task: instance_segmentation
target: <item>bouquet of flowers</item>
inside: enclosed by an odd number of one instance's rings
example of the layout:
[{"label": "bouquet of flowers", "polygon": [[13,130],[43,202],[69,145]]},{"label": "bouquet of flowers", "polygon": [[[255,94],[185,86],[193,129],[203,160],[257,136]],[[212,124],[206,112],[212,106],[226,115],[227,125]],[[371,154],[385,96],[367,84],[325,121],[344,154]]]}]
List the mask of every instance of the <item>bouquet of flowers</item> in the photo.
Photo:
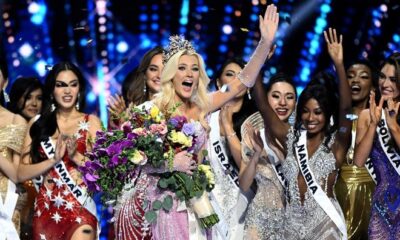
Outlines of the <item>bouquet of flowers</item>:
[{"label": "bouquet of flowers", "polygon": [[[182,201],[188,201],[196,214],[202,227],[208,228],[216,224],[219,220],[218,216],[214,211],[209,201],[206,191],[209,192],[214,188],[215,182],[214,175],[208,162],[203,160],[193,172],[191,176],[183,172],[173,171],[173,157],[175,153],[185,150],[192,154],[193,159],[197,162],[199,157],[202,159],[207,156],[207,151],[203,150],[198,156],[192,152],[202,127],[199,122],[190,122],[183,116],[174,116],[167,119],[168,132],[167,137],[164,143],[164,148],[166,151],[165,156],[168,161],[168,165],[171,171],[161,175],[157,186],[162,189],[167,189],[175,193],[178,198]],[[153,204],[153,210],[146,212],[146,218],[150,223],[156,216],[155,212],[163,206],[161,201],[157,200]],[[163,208],[168,211],[168,207]]]},{"label": "bouquet of flowers", "polygon": [[100,131],[96,133],[96,138],[91,152],[87,153],[87,157],[91,160],[86,162],[80,169],[81,173],[90,193],[103,193],[101,197],[102,202],[106,204],[113,204],[122,190],[125,184],[132,180],[135,176],[137,166],[150,162],[155,166],[159,167],[164,162],[163,145],[163,140],[167,133],[167,128],[165,120],[156,107],[147,110],[144,108],[133,108],[130,115],[130,119],[126,121],[117,129]]},{"label": "bouquet of flowers", "polygon": [[[194,148],[202,126],[197,122],[190,122],[183,116],[172,116],[175,108],[163,115],[154,104],[150,109],[145,107],[135,107],[131,109],[125,122],[118,129],[98,131],[92,151],[87,154],[91,161],[87,161],[84,166],[80,167],[84,181],[87,185],[90,193],[103,192],[101,199],[103,203],[110,204],[114,203],[127,183],[131,182],[136,177],[140,165],[150,164],[154,168],[166,169],[165,173],[160,174],[158,186],[161,190],[169,190],[176,193],[177,197],[182,201],[189,201],[204,228],[208,228],[220,221],[211,206],[206,191],[211,191],[215,184],[214,176],[210,166],[205,161],[195,169],[192,176],[182,172],[175,171],[173,167],[175,154],[185,150],[191,154],[196,162],[199,156],[194,153]],[[172,207],[172,196],[168,195],[163,199],[152,201],[150,210],[145,213],[146,220],[151,223],[156,220],[158,210],[163,209],[168,212]],[[200,155],[207,155],[205,150]]]}]

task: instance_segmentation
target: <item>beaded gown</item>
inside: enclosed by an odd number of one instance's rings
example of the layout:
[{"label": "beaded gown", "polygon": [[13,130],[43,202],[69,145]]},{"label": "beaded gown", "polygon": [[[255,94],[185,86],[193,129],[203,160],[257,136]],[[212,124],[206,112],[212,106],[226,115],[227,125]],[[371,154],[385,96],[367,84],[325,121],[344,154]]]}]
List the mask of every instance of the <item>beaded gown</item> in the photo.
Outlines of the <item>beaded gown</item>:
[{"label": "beaded gown", "polygon": [[[96,216],[91,213],[84,207],[80,203],[73,195],[66,184],[62,182],[61,178],[52,167],[46,175],[44,184],[42,184],[36,197],[34,206],[33,229],[33,236],[35,240],[52,239],[70,239],[77,228],[83,225],[90,225],[95,232],[97,228],[97,221]],[[89,127],[88,122],[88,115],[85,115],[84,121],[79,124],[80,126],[78,132],[75,134],[77,138],[77,151],[83,155],[86,151],[86,141]],[[66,153],[62,160],[64,163],[68,171],[77,170],[76,164],[70,159],[67,153]],[[40,154],[43,159],[47,159],[47,158],[42,147],[39,148]],[[85,184],[83,182],[79,184],[81,188],[85,188]]]},{"label": "beaded gown", "polygon": [[[119,198],[114,212],[115,221],[114,225],[115,231],[115,238],[119,240],[152,239],[160,240],[161,239],[168,240],[172,239],[177,240],[186,240],[197,231],[193,226],[198,223],[193,214],[191,209],[187,207],[184,203],[180,202],[173,192],[164,190],[161,192],[157,186],[159,178],[160,169],[155,169],[145,164],[142,168],[138,168],[137,177],[131,181],[131,183],[126,185]],[[154,200],[162,199],[168,195],[173,196],[173,205],[169,212],[160,209],[157,214],[157,218],[155,223],[151,224],[147,222],[144,216],[149,207]],[[198,125],[197,129],[201,129],[196,142],[194,153],[198,153],[206,142],[206,131],[201,126],[200,122],[196,122]],[[152,102],[147,102],[143,104],[148,108],[152,107]],[[206,232],[204,231],[199,234],[206,238]]]},{"label": "beaded gown", "polygon": [[[26,131],[26,126],[22,125],[10,124],[0,128],[0,154],[4,157],[11,162],[12,160],[12,155],[13,151],[20,153],[21,149],[24,139]],[[21,218],[20,213],[25,204],[27,195],[20,195],[17,201],[12,218],[15,228],[19,234],[20,231],[20,222]],[[4,202],[6,198],[8,190],[8,179],[0,170],[0,196]]]},{"label": "beaded gown", "polygon": [[[310,240],[329,239],[341,239],[341,233],[335,224],[315,200],[311,192],[308,188],[305,194],[303,203],[301,202],[298,184],[299,166],[294,154],[294,145],[295,138],[293,128],[288,132],[287,149],[289,149],[287,156],[283,163],[283,173],[288,182],[288,200],[286,206],[285,218],[284,235],[283,239],[289,240],[306,239]],[[321,187],[327,193],[328,176],[336,170],[336,160],[331,150],[322,143],[316,151],[308,160],[310,168]],[[343,217],[342,211],[339,204],[335,198],[329,198],[341,216]],[[334,137],[332,137],[328,145],[330,148],[334,141]]]},{"label": "beaded gown", "polygon": [[369,239],[388,240],[395,240],[400,239],[400,177],[389,161],[381,146],[379,139],[376,134],[373,143],[373,147],[370,156],[374,165],[377,178],[377,185],[373,194],[371,216],[369,226]]},{"label": "beaded gown", "polygon": [[[244,239],[253,239],[278,240],[283,239],[284,209],[285,204],[284,191],[283,187],[273,169],[271,160],[267,158],[264,151],[263,156],[259,161],[256,170],[255,180],[257,187],[255,195],[251,202],[250,201],[245,219],[245,228]],[[264,134],[264,123],[259,112],[258,112],[247,118],[242,127],[242,134],[243,138],[242,143],[243,148],[242,151],[243,161],[248,162],[249,160],[245,152],[246,148],[251,149],[247,143],[246,123],[251,123],[254,129],[257,129]],[[283,157],[278,154],[278,158]],[[282,159],[276,159],[279,161]]]}]

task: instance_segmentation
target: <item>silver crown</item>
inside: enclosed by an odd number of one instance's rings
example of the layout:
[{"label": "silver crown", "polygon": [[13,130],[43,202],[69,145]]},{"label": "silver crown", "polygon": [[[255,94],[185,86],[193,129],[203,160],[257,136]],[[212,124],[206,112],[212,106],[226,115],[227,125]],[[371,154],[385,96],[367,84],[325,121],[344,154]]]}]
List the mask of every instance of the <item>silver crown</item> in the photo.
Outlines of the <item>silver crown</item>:
[{"label": "silver crown", "polygon": [[169,37],[169,45],[164,49],[163,58],[163,63],[165,64],[173,55],[182,50],[186,50],[190,53],[188,54],[192,54],[196,53],[196,52],[192,45],[190,41],[186,40],[182,35],[175,35]]}]

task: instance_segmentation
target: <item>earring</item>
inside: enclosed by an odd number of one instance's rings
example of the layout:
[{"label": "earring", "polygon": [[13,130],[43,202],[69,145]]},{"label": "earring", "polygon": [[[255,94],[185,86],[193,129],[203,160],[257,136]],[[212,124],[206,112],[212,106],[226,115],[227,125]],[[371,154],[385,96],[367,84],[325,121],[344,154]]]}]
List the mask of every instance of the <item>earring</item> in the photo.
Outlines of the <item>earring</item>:
[{"label": "earring", "polygon": [[51,95],[50,97],[51,103],[52,101],[50,111],[53,112],[56,110],[56,105],[54,103],[54,97]]},{"label": "earring", "polygon": [[51,112],[54,112],[56,109],[56,107],[54,103],[52,103],[51,106]]},{"label": "earring", "polygon": [[250,91],[250,88],[247,88],[247,93],[249,101],[250,100],[252,99]]},{"label": "earring", "polygon": [[10,101],[10,100],[9,96],[5,90],[4,88],[3,90],[4,101],[7,103],[11,102]]},{"label": "earring", "polygon": [[145,82],[143,90],[143,93],[146,93],[147,89],[146,82]]},{"label": "earring", "polygon": [[79,105],[80,95],[78,92],[78,95],[75,107],[77,108],[75,109],[79,111]]}]

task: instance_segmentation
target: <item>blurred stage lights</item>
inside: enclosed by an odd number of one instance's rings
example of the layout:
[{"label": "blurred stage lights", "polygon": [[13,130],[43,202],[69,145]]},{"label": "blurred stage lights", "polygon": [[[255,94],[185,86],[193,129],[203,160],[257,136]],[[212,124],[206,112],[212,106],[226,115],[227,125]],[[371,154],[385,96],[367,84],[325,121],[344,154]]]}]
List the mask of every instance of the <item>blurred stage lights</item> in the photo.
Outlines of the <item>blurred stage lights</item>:
[{"label": "blurred stage lights", "polygon": [[227,34],[228,35],[232,33],[232,27],[229,25],[227,24],[223,26],[222,31],[223,29],[224,34]]},{"label": "blurred stage lights", "polygon": [[128,45],[125,41],[121,41],[117,44],[116,48],[119,53],[125,53],[128,49]]},{"label": "blurred stage lights", "polygon": [[25,58],[26,58],[30,57],[33,52],[33,49],[29,43],[24,43],[19,49],[18,51],[21,56]]}]

